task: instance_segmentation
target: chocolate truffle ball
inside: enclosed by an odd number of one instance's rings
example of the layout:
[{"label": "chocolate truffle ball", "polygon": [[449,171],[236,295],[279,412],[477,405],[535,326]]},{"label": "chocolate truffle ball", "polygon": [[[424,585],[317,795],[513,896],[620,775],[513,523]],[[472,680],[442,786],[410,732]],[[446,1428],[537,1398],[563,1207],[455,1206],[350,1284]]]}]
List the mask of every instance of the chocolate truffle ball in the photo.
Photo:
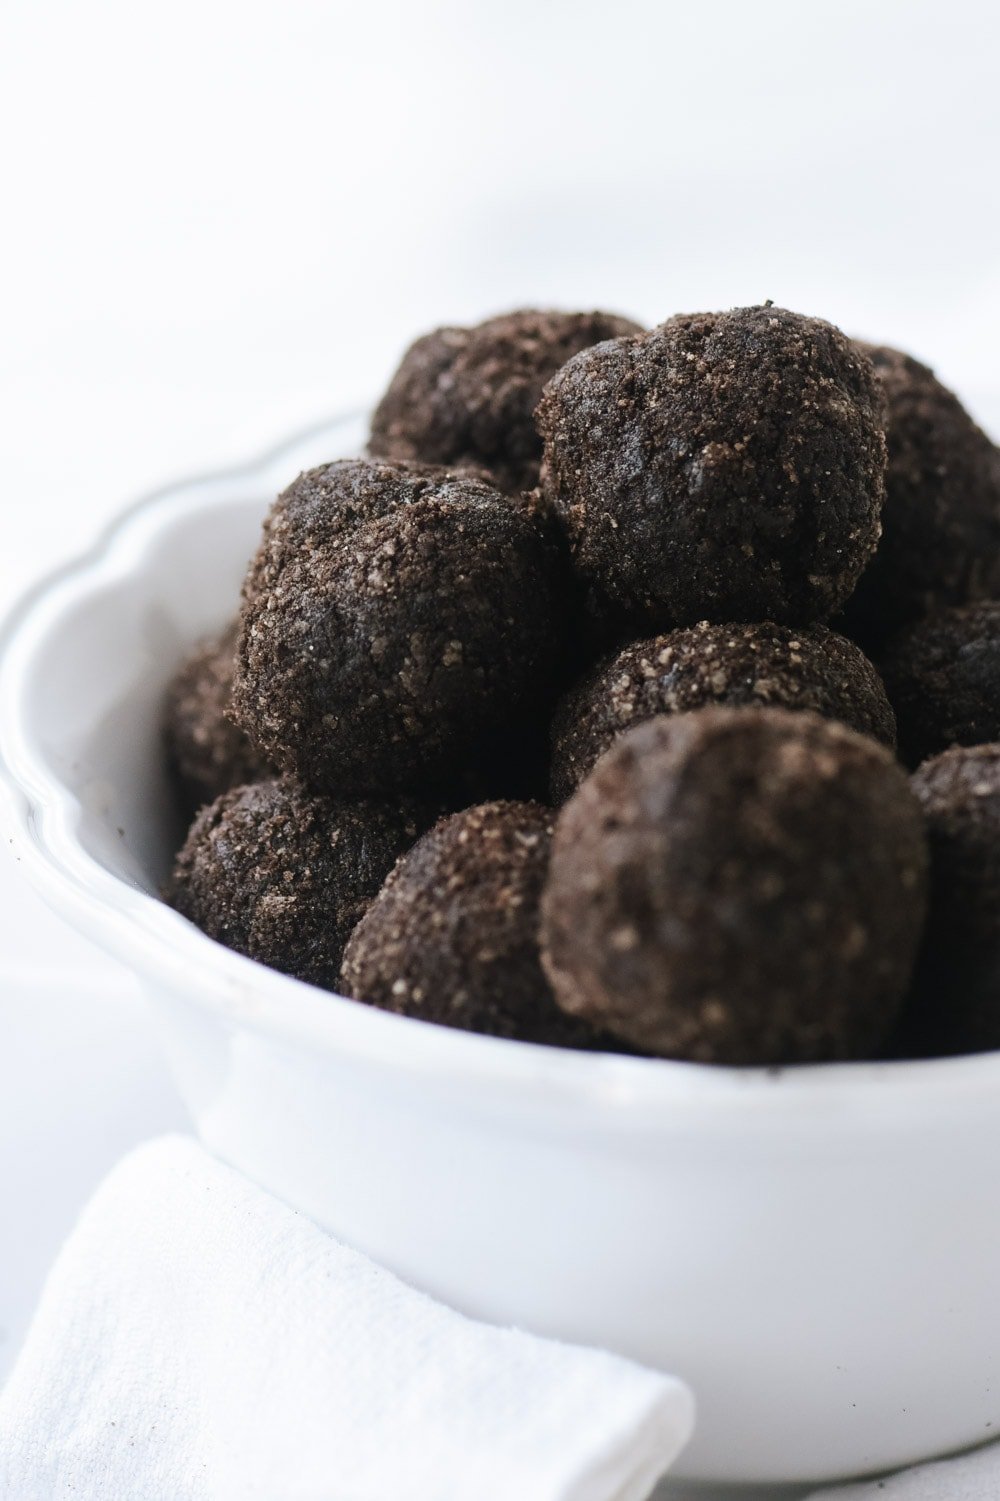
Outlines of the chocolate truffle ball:
[{"label": "chocolate truffle ball", "polygon": [[904,622],[946,607],[1000,594],[1000,460],[997,450],[950,391],[936,380],[931,370],[897,349],[862,346],[872,359],[887,405],[888,469],[882,540],[847,609],[845,622],[853,635],[874,646]]},{"label": "chocolate truffle ball", "polygon": [[886,687],[898,715],[900,752],[911,766],[953,745],[976,745],[1000,739],[1000,602],[983,602],[942,612],[903,629],[890,642],[881,660]]},{"label": "chocolate truffle ball", "polygon": [[442,327],[420,338],[410,347],[373,416],[369,450],[374,456],[420,460],[459,467],[482,466],[491,471],[502,490],[513,492],[536,485],[542,445],[532,418],[546,381],[576,353],[601,341],[639,331],[639,326],[627,319],[602,312],[579,313],[521,310],[489,319],[474,327]]},{"label": "chocolate truffle ball", "polygon": [[911,784],[926,816],[930,849],[930,898],[927,923],[911,994],[897,1037],[896,1055],[949,1054],[1000,1049],[1000,745],[953,748],[924,763],[914,775]]},{"label": "chocolate truffle ball", "polygon": [[569,1045],[589,1043],[590,1027],[563,1014],[556,1005],[539,961],[538,905],[548,863],[553,814],[537,804],[498,801],[471,808],[438,822],[398,863],[349,940],[340,979],[346,993],[387,1010],[464,1029],[504,1037]]},{"label": "chocolate truffle ball", "polygon": [[270,769],[243,732],[228,717],[231,696],[237,626],[235,622],[223,632],[205,641],[184,661],[168,686],[164,710],[164,731],[168,760],[186,803],[192,811],[231,788],[270,775]]},{"label": "chocolate truffle ball", "polygon": [[166,894],[171,905],[216,940],[275,969],[329,989],[335,988],[345,941],[397,858],[428,824],[430,815],[415,802],[340,801],[312,793],[292,777],[279,777],[229,791],[199,813],[179,854]]},{"label": "chocolate truffle ball", "polygon": [[846,601],[876,546],[884,491],[885,450],[880,396],[869,359],[834,326],[777,308],[762,306],[721,313],[678,316],[647,334],[610,341],[575,356],[546,386],[536,416],[545,444],[542,483],[567,528],[577,570],[596,593],[640,628],[655,630],[702,620],[771,620],[799,624],[828,617]]},{"label": "chocolate truffle ball", "polygon": [[543,961],[561,1007],[655,1054],[705,1062],[766,1065],[868,1057],[892,1025],[910,976],[925,907],[926,853],[921,813],[902,770],[883,746],[833,721],[780,709],[707,708],[688,714],[656,718],[625,734],[604,756],[559,815],[542,909]]},{"label": "chocolate truffle ball", "polygon": [[277,499],[246,581],[233,694],[233,713],[272,762],[335,794],[432,783],[452,773],[483,737],[526,714],[547,695],[560,648],[562,622],[552,558],[537,529],[491,486],[460,472],[349,459],[304,473]]},{"label": "chocolate truffle ball", "polygon": [[823,626],[793,628],[772,623],[715,625],[704,622],[630,645],[591,672],[561,700],[553,720],[551,786],[553,800],[563,802],[621,733],[659,714],[683,712],[718,703],[733,707],[770,706],[812,711],[838,720],[893,747],[895,743],[895,720],[877,671],[854,644]]}]

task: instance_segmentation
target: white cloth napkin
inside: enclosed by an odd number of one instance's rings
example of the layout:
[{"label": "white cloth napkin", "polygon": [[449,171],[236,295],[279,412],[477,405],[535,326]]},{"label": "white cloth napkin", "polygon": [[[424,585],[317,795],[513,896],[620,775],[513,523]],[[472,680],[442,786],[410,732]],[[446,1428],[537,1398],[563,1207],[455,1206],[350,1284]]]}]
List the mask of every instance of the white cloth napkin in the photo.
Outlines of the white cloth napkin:
[{"label": "white cloth napkin", "polygon": [[684,1384],[611,1355],[480,1324],[441,1306],[330,1237],[182,1137],[166,1137],[141,1147],[117,1166],[86,1209],[53,1269],[25,1346],[0,1397],[0,1497],[21,1501],[71,1496],[77,1501],[265,1501],[642,1501],[682,1448],[693,1427],[693,1401]]},{"label": "white cloth napkin", "polygon": [[806,1501],[997,1501],[1000,1496],[1000,1445],[993,1444],[974,1452],[957,1458],[920,1466],[891,1477],[815,1493]]}]

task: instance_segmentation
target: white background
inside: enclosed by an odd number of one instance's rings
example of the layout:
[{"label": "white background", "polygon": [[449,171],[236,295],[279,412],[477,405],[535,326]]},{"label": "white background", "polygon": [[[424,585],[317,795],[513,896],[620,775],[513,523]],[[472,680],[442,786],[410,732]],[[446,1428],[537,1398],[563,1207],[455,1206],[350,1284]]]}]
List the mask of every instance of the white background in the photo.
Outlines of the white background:
[{"label": "white background", "polygon": [[[653,321],[676,311],[771,299],[923,355],[1000,433],[1000,89],[1000,9],[966,0],[802,0],[532,3],[321,4],[318,0],[174,0],[166,7],[107,0],[4,0],[0,23],[0,602],[91,537],[99,523],[137,493],[181,473],[244,458],[295,428],[375,395],[410,337],[437,322],[469,320],[522,303],[609,307]],[[45,1265],[80,1198],[127,1141],[179,1118],[126,981],[34,904],[5,852],[0,861],[0,1316],[13,1343]]]}]

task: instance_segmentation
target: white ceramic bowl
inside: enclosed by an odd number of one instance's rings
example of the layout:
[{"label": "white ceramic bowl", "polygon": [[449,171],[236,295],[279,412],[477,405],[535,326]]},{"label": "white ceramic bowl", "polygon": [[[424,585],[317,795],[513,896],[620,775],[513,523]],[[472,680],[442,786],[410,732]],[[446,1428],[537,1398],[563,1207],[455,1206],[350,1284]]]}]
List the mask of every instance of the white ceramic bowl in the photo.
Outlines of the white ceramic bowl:
[{"label": "white ceramic bowl", "polygon": [[182,485],[133,508],[85,558],[39,587],[9,620],[0,671],[0,755],[21,856],[45,895],[75,924],[137,971],[151,994],[179,1083],[206,1144],[272,1191],[416,1284],[474,1315],[620,1351],[686,1377],[699,1399],[698,1431],[680,1466],[687,1478],[736,1482],[823,1479],[891,1467],[983,1440],[1000,1429],[1000,1258],[1000,1058],[803,1068],[778,1074],[568,1052],[474,1036],[388,1015],[277,975],[212,943],[155,898],[177,836],[160,761],[158,712],[164,683],[188,645],[230,616],[266,504],[300,468],[359,449],[365,431],[359,418],[311,434],[248,469]]}]

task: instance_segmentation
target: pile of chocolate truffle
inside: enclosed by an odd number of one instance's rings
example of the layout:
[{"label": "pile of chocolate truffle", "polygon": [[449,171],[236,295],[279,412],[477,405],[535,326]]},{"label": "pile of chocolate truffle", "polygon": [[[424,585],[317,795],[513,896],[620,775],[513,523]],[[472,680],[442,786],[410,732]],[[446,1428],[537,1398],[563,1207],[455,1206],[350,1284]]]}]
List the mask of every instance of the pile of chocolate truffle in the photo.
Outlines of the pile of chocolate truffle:
[{"label": "pile of chocolate truffle", "polygon": [[168,900],[214,939],[289,975],[409,1017],[512,1039],[735,1065],[914,1056],[1000,1047],[1000,455],[953,395],[907,354],[854,342],[830,324],[769,305],[673,318],[647,332],[617,315],[523,311],[426,335],[409,349],[374,414],[366,458],[344,458],[302,474],[275,500],[247,575],[239,620],[181,667],[166,704],[167,752],[193,821],[169,883]]}]

